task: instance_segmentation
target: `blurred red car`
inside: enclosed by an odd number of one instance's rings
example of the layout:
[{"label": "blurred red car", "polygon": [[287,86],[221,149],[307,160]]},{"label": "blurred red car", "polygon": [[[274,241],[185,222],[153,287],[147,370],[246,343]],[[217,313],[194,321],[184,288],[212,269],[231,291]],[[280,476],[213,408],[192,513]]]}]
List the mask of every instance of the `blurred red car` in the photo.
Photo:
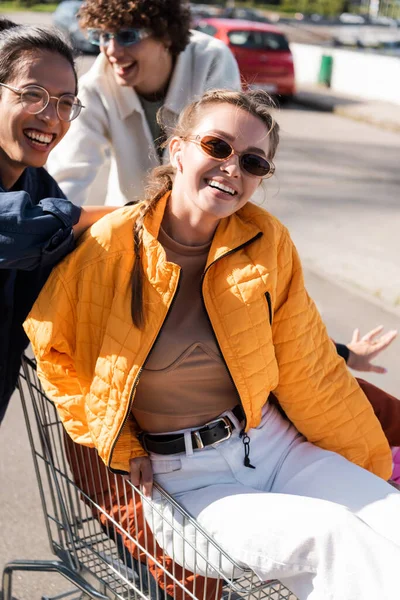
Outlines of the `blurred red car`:
[{"label": "blurred red car", "polygon": [[233,53],[238,63],[242,78],[244,87],[261,88],[274,95],[278,95],[284,98],[292,96],[295,92],[295,77],[293,61],[287,38],[277,27],[268,24],[245,20],[216,18],[206,18],[197,21],[195,29],[216,37],[226,43]]}]

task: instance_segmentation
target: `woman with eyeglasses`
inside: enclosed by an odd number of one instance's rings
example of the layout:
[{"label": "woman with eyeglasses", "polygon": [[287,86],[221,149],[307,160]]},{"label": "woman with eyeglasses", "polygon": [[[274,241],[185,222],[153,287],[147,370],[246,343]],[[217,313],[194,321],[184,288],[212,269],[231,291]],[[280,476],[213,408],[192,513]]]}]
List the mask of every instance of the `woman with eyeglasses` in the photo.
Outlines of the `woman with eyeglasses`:
[{"label": "woman with eyeglasses", "polygon": [[[167,490],[240,566],[252,568],[262,580],[278,578],[301,600],[391,600],[399,578],[395,566],[400,564],[400,494],[385,481],[391,474],[391,452],[368,401],[336,352],[312,300],[306,294],[299,258],[285,226],[267,212],[249,201],[258,187],[274,173],[273,159],[278,145],[278,127],[271,115],[268,95],[258,91],[246,93],[219,90],[206,93],[184,110],[168,143],[170,163],[155,170],[144,201],[136,205],[124,207],[95,225],[76,250],[52,274],[24,325],[38,359],[38,373],[72,438],[80,444],[94,445],[105,464],[115,472],[125,473],[151,497],[153,478]],[[202,573],[201,552],[213,559],[213,548],[186,524],[186,539],[196,539],[197,559],[189,546],[180,543],[181,524],[177,513],[161,507],[159,495],[154,491],[147,519],[159,543],[178,563],[197,574]],[[270,400],[272,391],[280,406]],[[218,576],[211,569],[207,578]]]},{"label": "woman with eyeglasses", "polygon": [[74,240],[96,220],[109,211],[103,207],[93,207],[83,210],[66,199],[56,183],[43,167],[50,153],[68,131],[71,123],[80,113],[82,106],[77,96],[77,79],[71,49],[58,35],[41,29],[19,26],[7,19],[0,19],[0,276],[0,424],[5,414],[6,408],[15,386],[22,353],[28,342],[21,326],[51,269],[59,260],[74,248]]},{"label": "woman with eyeglasses", "polygon": [[48,168],[68,198],[81,205],[87,200],[91,185],[109,155],[110,167],[105,204],[121,206],[129,201],[142,199],[145,179],[151,169],[169,159],[162,147],[166,132],[157,119],[157,112],[162,108],[164,126],[173,126],[184,107],[208,89],[223,87],[239,90],[241,86],[239,71],[233,55],[223,42],[203,33],[190,30],[189,4],[183,0],[85,0],[80,10],[80,27],[87,32],[88,39],[100,48],[101,52],[92,67],[79,81],[80,96],[86,108],[80,119],[73,123],[69,133],[49,159]]}]

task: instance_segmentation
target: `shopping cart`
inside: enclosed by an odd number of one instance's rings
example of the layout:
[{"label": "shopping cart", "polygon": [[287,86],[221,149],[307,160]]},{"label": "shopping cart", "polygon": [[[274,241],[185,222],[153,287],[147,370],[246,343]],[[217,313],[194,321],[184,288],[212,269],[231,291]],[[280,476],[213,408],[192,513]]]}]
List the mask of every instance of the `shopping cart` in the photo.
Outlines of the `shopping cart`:
[{"label": "shopping cart", "polygon": [[[3,600],[12,600],[12,575],[14,571],[43,571],[59,573],[74,585],[74,589],[51,599],[44,595],[41,600],[54,600],[59,597],[80,600],[138,600],[142,598],[152,600],[220,600],[256,599],[261,600],[296,600],[295,596],[278,581],[261,582],[253,572],[245,571],[229,557],[169,495],[155,483],[156,490],[163,498],[158,510],[171,514],[178,512],[182,523],[192,525],[209,550],[200,552],[194,542],[182,540],[195,556],[194,564],[202,565],[201,572],[190,572],[162,553],[143,519],[143,505],[150,502],[127,479],[110,473],[98,458],[95,450],[74,444],[65,433],[52,402],[45,395],[38,380],[34,361],[24,355],[19,382],[19,388],[50,545],[57,560],[17,560],[7,564],[3,573]],[[174,535],[182,535],[183,528]]]}]

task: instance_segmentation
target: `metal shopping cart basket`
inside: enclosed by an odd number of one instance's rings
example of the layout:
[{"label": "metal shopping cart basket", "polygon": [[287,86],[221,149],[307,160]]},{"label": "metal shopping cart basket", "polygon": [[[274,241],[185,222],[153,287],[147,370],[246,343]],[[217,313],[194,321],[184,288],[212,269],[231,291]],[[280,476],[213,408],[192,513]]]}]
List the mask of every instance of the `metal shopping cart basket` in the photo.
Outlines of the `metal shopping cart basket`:
[{"label": "metal shopping cart basket", "polygon": [[[228,556],[168,494],[156,485],[157,492],[163,497],[158,509],[163,514],[178,514],[183,527],[175,530],[174,535],[183,536],[187,523],[195,529],[195,536],[181,541],[194,559],[194,573],[189,571],[164,554],[157,544],[144,520],[142,510],[145,502],[150,502],[127,479],[110,473],[98,458],[95,450],[74,444],[65,433],[52,402],[45,395],[36,374],[35,362],[24,355],[19,383],[19,389],[51,548],[57,559],[52,560],[14,561],[7,564],[3,573],[3,600],[12,600],[12,575],[14,571],[50,571],[59,573],[74,585],[74,589],[56,597],[78,600],[137,600],[141,599],[158,600],[234,600],[254,598],[260,600],[296,600],[295,596],[278,581],[261,582],[253,572],[245,571]],[[195,541],[201,537],[202,541],[200,552]],[[196,571],[196,564],[201,565],[201,573]],[[52,600],[43,595],[41,600]]]}]

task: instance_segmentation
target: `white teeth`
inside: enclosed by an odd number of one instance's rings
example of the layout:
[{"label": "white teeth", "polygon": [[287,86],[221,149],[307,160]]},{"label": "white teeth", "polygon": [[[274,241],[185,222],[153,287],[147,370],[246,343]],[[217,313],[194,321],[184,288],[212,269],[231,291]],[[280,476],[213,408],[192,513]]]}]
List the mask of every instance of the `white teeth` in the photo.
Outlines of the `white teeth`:
[{"label": "white teeth", "polygon": [[228,193],[235,196],[236,192],[234,189],[227,186],[219,182],[212,180],[211,179],[208,183],[209,186],[220,190]]},{"label": "white teeth", "polygon": [[35,132],[36,131],[25,131],[26,135],[31,139],[43,143],[48,144],[52,141],[53,137],[51,134],[47,134]]}]

